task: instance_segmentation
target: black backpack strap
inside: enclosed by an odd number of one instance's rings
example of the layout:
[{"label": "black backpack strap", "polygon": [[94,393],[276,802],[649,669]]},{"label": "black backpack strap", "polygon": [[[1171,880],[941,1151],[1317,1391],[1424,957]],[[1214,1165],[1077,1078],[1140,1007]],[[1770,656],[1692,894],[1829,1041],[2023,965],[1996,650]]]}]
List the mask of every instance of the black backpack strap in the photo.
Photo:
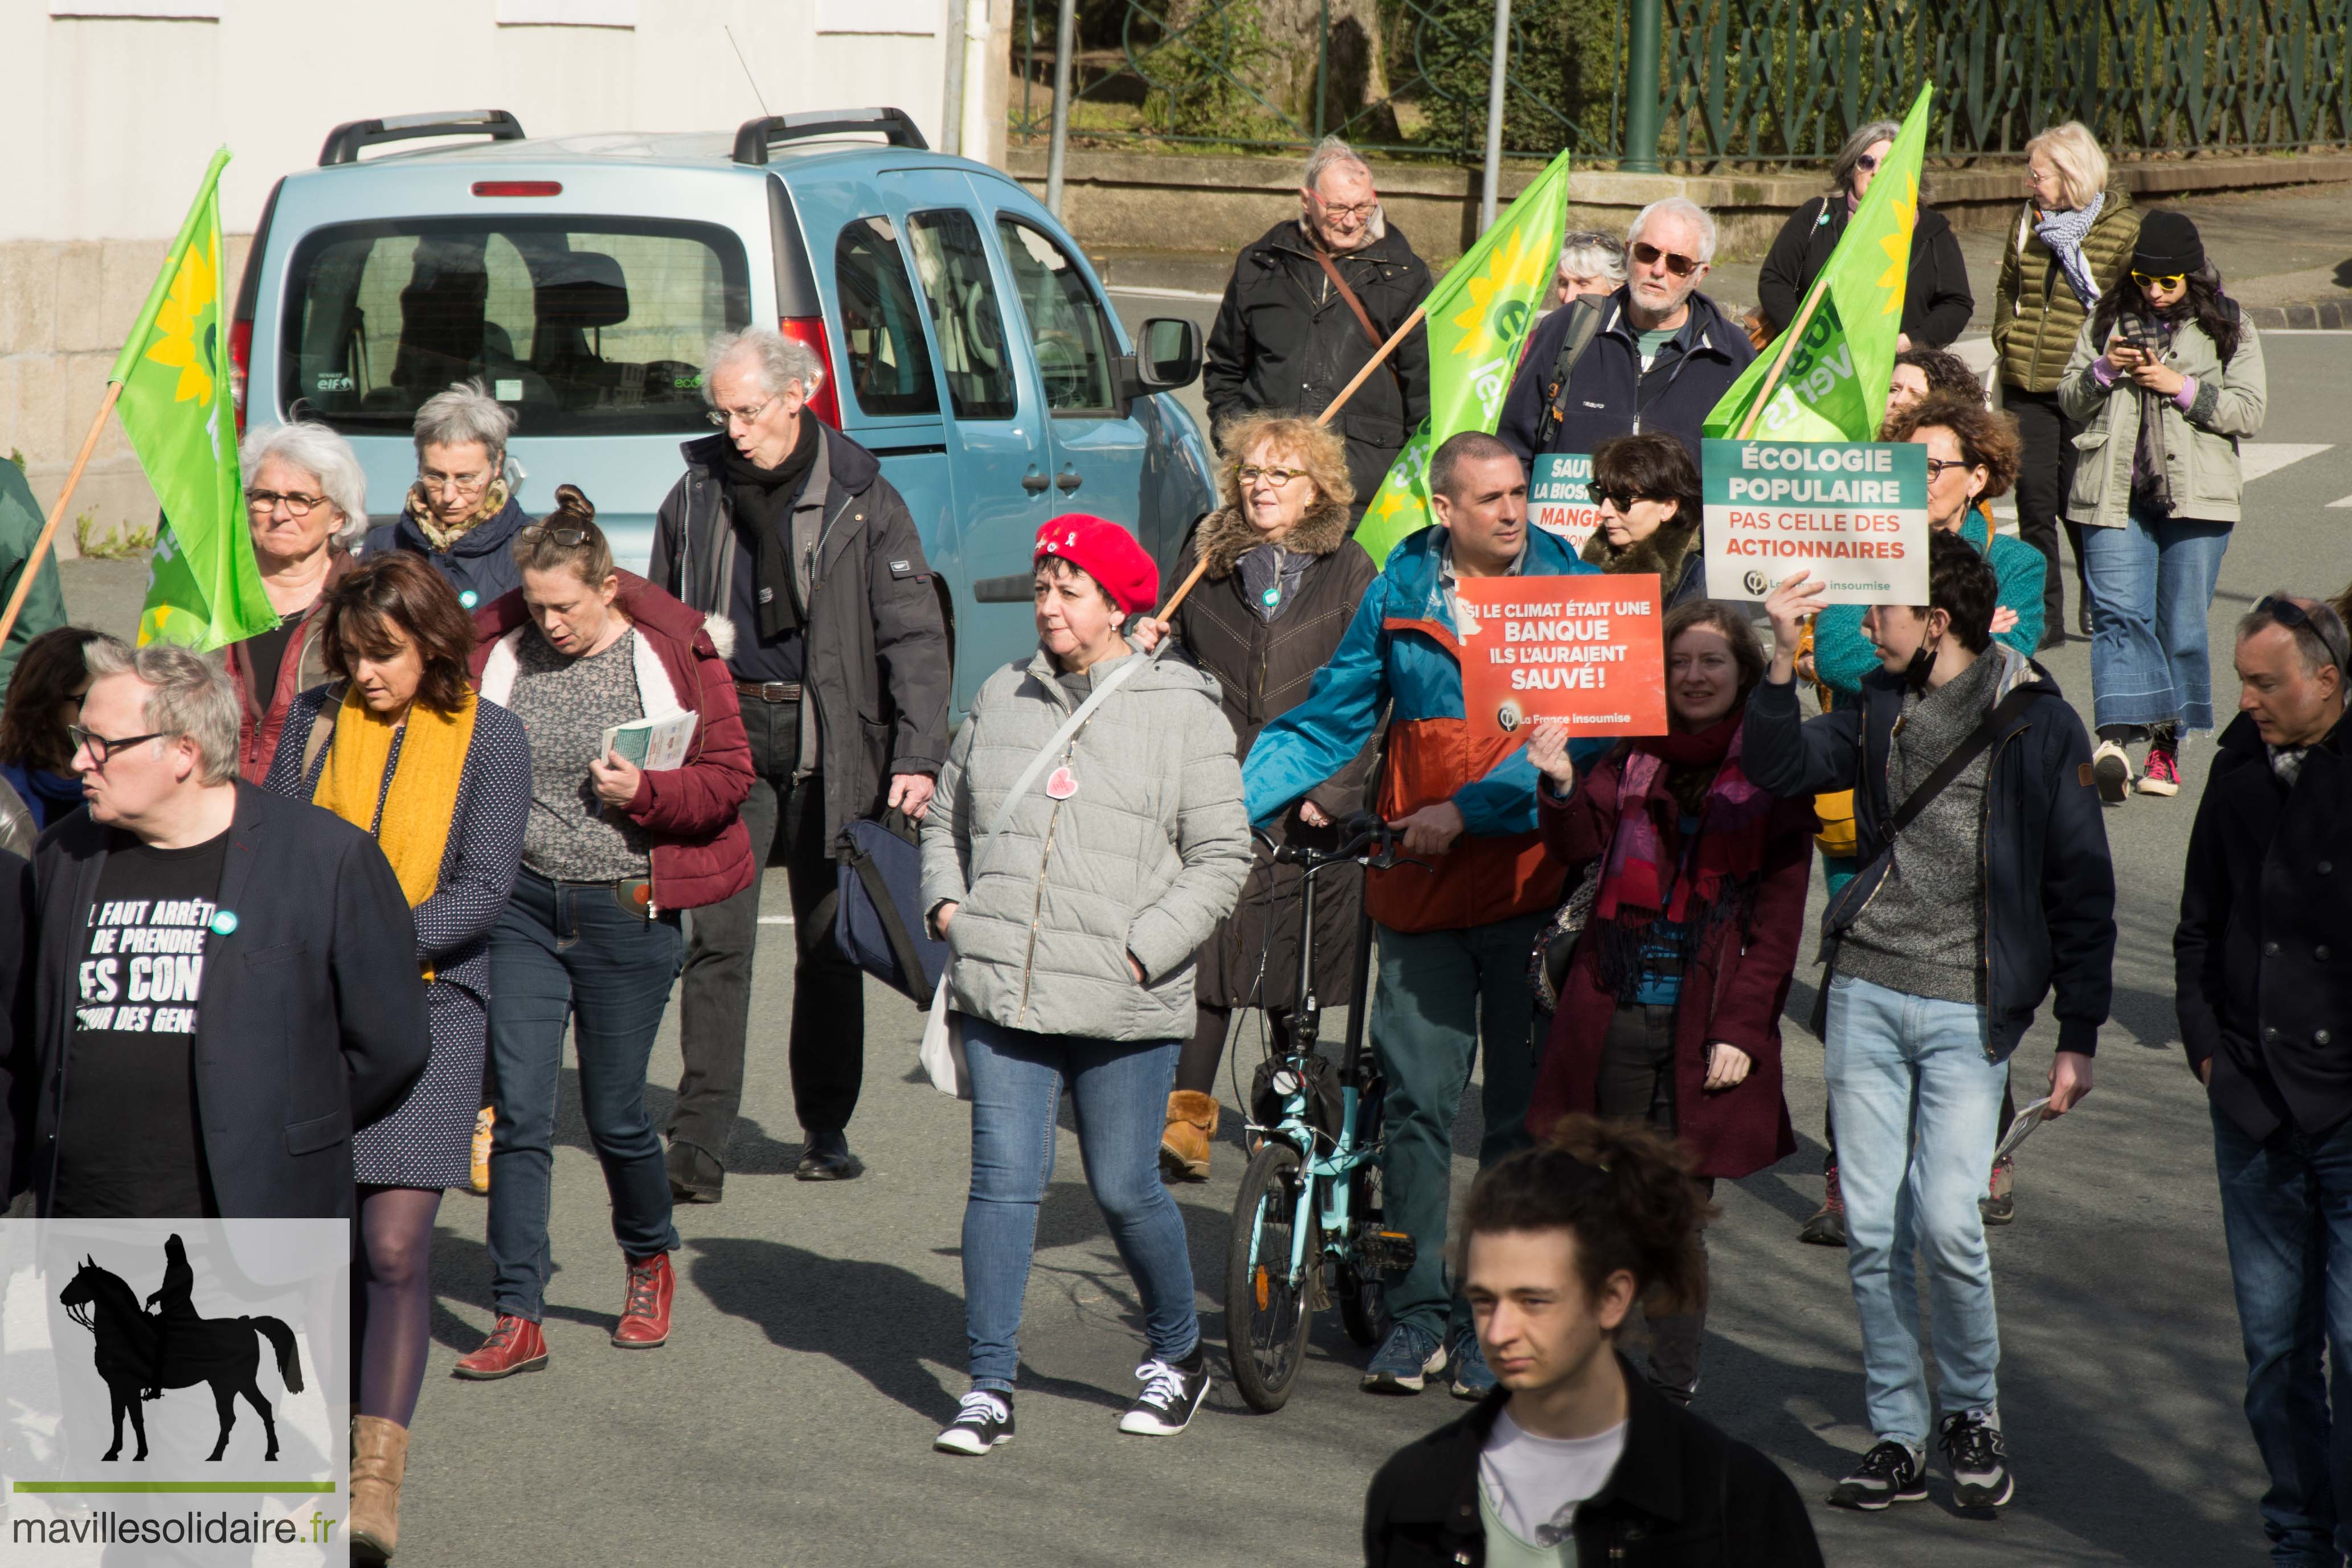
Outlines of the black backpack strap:
[{"label": "black backpack strap", "polygon": [[1555,360],[1546,389],[1547,409],[1538,429],[1535,447],[1538,452],[1543,451],[1565,422],[1570,380],[1573,371],[1599,332],[1603,307],[1594,304],[1589,296],[1580,296],[1565,308],[1573,313]]},{"label": "black backpack strap", "polygon": [[1936,768],[1900,805],[1890,821],[1886,836],[1890,841],[1906,826],[1980,754],[1990,747],[1999,732],[2016,719],[2037,695],[2031,688],[2021,687],[2010,693]]}]

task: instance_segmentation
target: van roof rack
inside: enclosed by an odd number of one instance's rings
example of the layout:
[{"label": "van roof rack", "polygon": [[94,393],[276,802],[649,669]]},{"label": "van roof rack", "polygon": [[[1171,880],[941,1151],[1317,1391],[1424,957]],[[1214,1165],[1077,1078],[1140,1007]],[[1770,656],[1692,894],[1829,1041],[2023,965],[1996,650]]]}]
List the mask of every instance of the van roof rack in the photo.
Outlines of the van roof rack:
[{"label": "van roof rack", "polygon": [[410,139],[466,134],[483,134],[497,141],[524,140],[525,132],[516,115],[503,109],[431,112],[352,121],[337,125],[327,136],[318,162],[321,167],[357,162],[363,149]]},{"label": "van roof rack", "polygon": [[760,118],[744,122],[736,135],[732,156],[738,164],[765,165],[772,147],[780,142],[857,132],[881,133],[891,146],[928,152],[929,145],[910,116],[898,108],[878,107]]}]

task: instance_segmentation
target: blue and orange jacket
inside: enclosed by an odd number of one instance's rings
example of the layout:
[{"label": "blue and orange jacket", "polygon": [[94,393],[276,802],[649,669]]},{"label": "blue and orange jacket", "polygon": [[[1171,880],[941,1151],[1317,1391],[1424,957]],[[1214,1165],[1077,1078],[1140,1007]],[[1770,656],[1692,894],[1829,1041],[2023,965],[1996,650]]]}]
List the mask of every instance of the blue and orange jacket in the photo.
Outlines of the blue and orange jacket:
[{"label": "blue and orange jacket", "polygon": [[[1459,808],[1467,831],[1431,871],[1408,866],[1369,873],[1366,896],[1372,917],[1392,930],[1417,932],[1470,927],[1554,907],[1561,895],[1562,868],[1549,862],[1537,828],[1536,771],[1524,755],[1523,737],[1474,738],[1465,721],[1457,638],[1439,579],[1445,535],[1433,526],[1401,541],[1364,596],[1346,634],[1304,700],[1262,730],[1243,765],[1246,807],[1254,824],[1268,821],[1355,758],[1391,703],[1388,755],[1376,809],[1388,821],[1449,799]],[[1522,573],[1529,577],[1592,574],[1561,538],[1530,527]],[[1608,748],[1604,741],[1574,749],[1580,764]]]}]

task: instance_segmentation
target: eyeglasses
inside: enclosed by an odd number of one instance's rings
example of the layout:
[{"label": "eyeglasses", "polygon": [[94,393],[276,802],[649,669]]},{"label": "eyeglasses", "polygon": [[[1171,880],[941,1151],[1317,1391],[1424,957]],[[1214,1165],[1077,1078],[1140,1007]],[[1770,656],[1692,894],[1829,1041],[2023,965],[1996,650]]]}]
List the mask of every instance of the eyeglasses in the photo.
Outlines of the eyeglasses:
[{"label": "eyeglasses", "polygon": [[1702,264],[1695,258],[1678,253],[1667,252],[1645,242],[1636,242],[1629,249],[1633,261],[1642,266],[1654,266],[1663,261],[1667,269],[1676,277],[1687,277]]},{"label": "eyeglasses", "polygon": [[1326,202],[1318,195],[1315,199],[1318,207],[1327,217],[1336,220],[1352,218],[1360,222],[1368,221],[1377,212],[1379,205],[1378,200],[1349,205],[1341,205]]},{"label": "eyeglasses", "polygon": [[1931,457],[1926,460],[1928,478],[1931,484],[1939,477],[1942,472],[1948,469],[1968,469],[1979,465],[1966,459],[1935,459]]},{"label": "eyeglasses", "polygon": [[1625,253],[1625,244],[1615,235],[1598,231],[1580,231],[1564,235],[1561,250],[1570,251],[1583,248],[1598,248],[1612,257],[1622,259]]},{"label": "eyeglasses", "polygon": [[1880,159],[1875,155],[1865,153],[1856,157],[1854,167],[1859,171],[1864,172],[1874,172],[1880,165]]},{"label": "eyeglasses", "polygon": [[530,526],[520,531],[522,537],[534,541],[551,541],[562,548],[575,548],[583,544],[589,537],[589,531],[583,527],[538,524]]},{"label": "eyeglasses", "polygon": [[327,503],[325,497],[261,490],[247,491],[247,503],[249,510],[257,515],[267,516],[280,503],[284,504],[291,517],[298,519],[306,517],[313,508]]},{"label": "eyeglasses", "polygon": [[2129,274],[2133,282],[2144,289],[2158,289],[2168,291],[2180,287],[2186,280],[2186,275],[2180,274],[2152,276],[2134,270]]},{"label": "eyeglasses", "polygon": [[1660,497],[1627,490],[1594,488],[1591,492],[1596,502],[1612,508],[1622,514],[1629,513],[1633,506],[1640,502],[1656,500]]},{"label": "eyeglasses", "polygon": [[2291,629],[2306,628],[2321,642],[2340,672],[2352,671],[2352,658],[2323,624],[2299,603],[2284,595],[2266,595],[2253,606],[2252,614],[2267,617],[2277,623]]},{"label": "eyeglasses", "polygon": [[420,470],[417,477],[419,485],[428,492],[449,491],[462,495],[469,495],[485,489],[491,481],[493,472],[488,470],[468,475],[447,475]]},{"label": "eyeglasses", "polygon": [[1293,480],[1306,476],[1306,470],[1245,465],[1238,469],[1237,477],[1243,485],[1247,486],[1262,478],[1278,487],[1286,486]]},{"label": "eyeglasses", "polygon": [[111,738],[99,735],[80,726],[67,726],[66,729],[76,751],[88,749],[96,767],[102,769],[115,753],[140,743],[166,737],[165,732],[154,732],[124,737]]},{"label": "eyeglasses", "polygon": [[715,427],[726,428],[731,422],[740,421],[747,426],[755,423],[777,400],[772,397],[751,408],[729,410],[714,409],[705,415]]}]

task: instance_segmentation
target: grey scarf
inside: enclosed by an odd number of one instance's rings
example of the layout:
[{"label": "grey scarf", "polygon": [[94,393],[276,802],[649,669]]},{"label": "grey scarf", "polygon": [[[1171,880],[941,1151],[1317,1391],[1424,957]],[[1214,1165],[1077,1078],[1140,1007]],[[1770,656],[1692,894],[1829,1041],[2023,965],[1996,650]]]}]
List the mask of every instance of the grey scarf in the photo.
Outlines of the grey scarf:
[{"label": "grey scarf", "polygon": [[2039,214],[2033,224],[2034,231],[2059,261],[2069,284],[2085,313],[2093,308],[2101,292],[2090,276],[2082,253],[2082,245],[2104,206],[2104,191],[2081,208],[2069,211]]}]

